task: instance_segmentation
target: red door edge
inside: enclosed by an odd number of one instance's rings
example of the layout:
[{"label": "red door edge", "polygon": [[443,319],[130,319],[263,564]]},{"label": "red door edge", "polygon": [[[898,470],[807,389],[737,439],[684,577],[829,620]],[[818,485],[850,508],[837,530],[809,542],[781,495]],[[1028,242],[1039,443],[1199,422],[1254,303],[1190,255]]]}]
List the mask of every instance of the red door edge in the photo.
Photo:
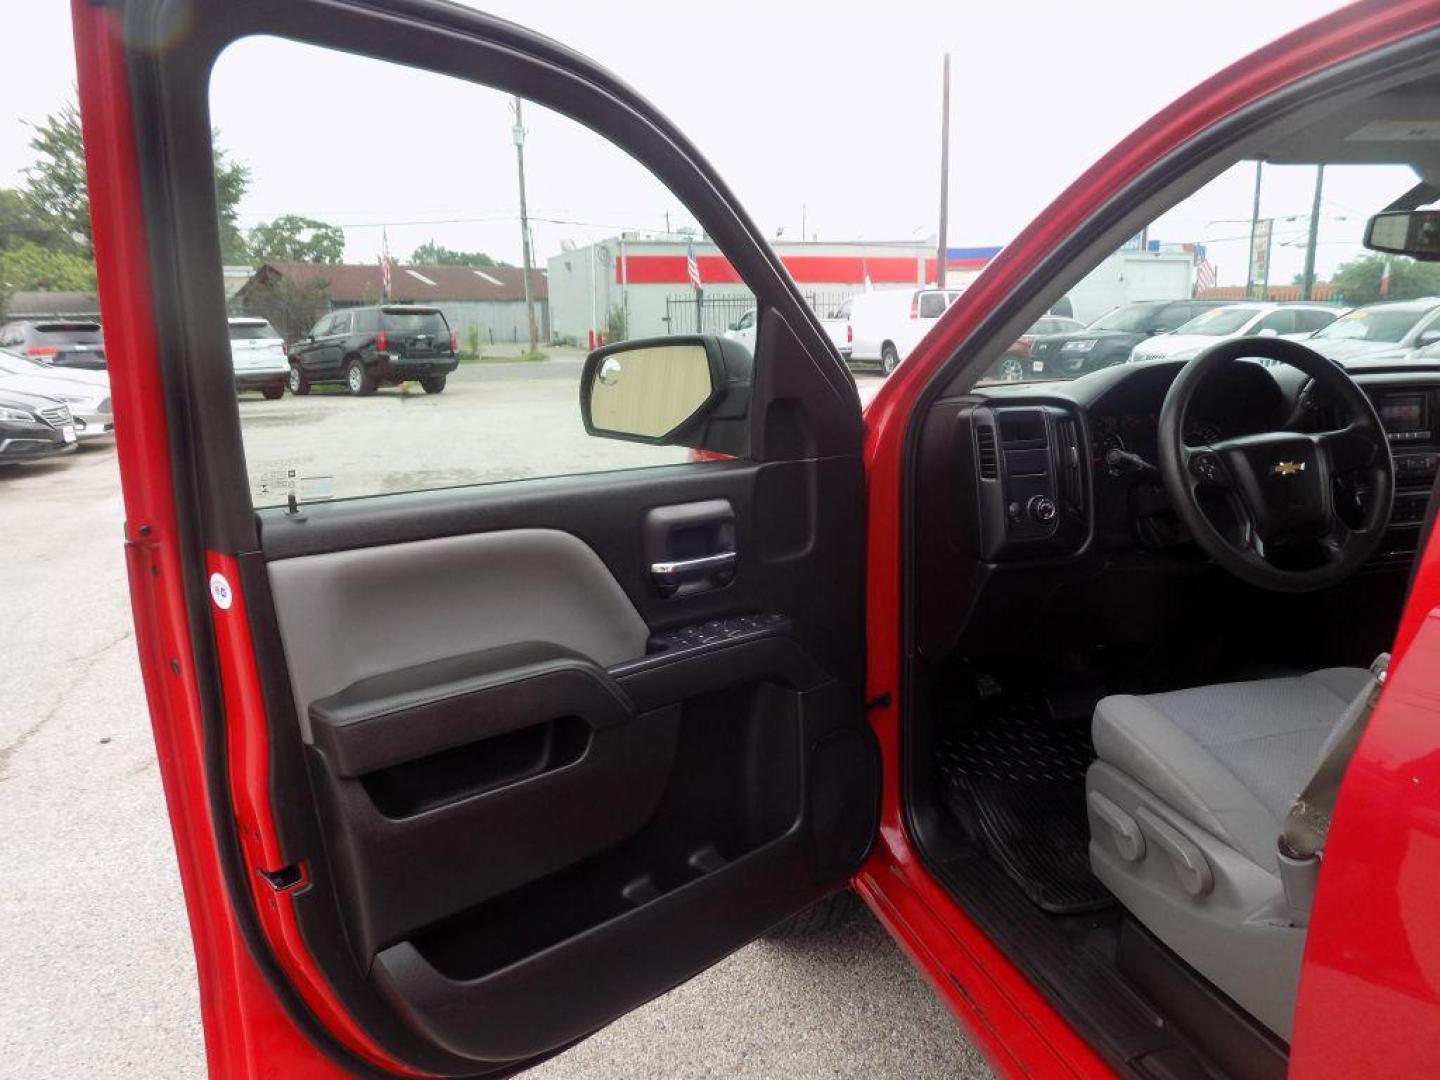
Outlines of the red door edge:
[{"label": "red door edge", "polygon": [[251,897],[263,932],[275,958],[315,1018],[343,1044],[373,1064],[407,1076],[429,1075],[409,1068],[379,1048],[347,1012],[304,942],[292,900],[308,885],[308,867],[301,863],[298,880],[278,887],[260,873],[280,871],[286,864],[269,802],[269,730],[236,557],[207,550],[206,565],[212,595],[211,612],[223,696],[226,731],[228,786]]},{"label": "red door edge", "polygon": [[[1067,1061],[1077,1044],[1086,1050],[1082,1075],[1110,1075],[1067,1022],[929,874],[919,858],[902,808],[901,707],[902,530],[906,428],[928,384],[959,346],[1053,249],[1102,209],[1115,192],[1224,118],[1299,80],[1440,25],[1440,4],[1433,0],[1363,0],[1302,27],[1224,69],[1153,117],[1082,174],[978,276],[907,359],[886,381],[866,411],[867,539],[867,700],[889,699],[869,714],[881,747],[883,774],[880,839],[852,884],[922,968],[945,1000],[988,1051],[999,1037],[1019,1066],[997,1059],[997,1067],[1018,1072],[1046,1067],[1054,1051]],[[946,967],[949,956],[920,950],[923,940],[907,937],[906,925],[887,918],[887,909],[913,910],[917,904],[928,908],[929,923],[965,940],[990,946],[970,952],[976,966],[967,971]],[[998,1036],[980,1025],[965,995],[978,999],[980,977],[1008,990],[1009,1014],[989,1017]],[[1034,1059],[1025,1051],[1032,1031],[1052,1048]]]},{"label": "red door edge", "polygon": [[[126,555],[139,658],[194,949],[208,1070],[212,1077],[254,1077],[264,1075],[346,1076],[290,1020],[249,952],[227,892],[208,799],[201,713],[190,639],[162,382],[160,375],[130,92],[124,64],[120,12],[85,0],[72,0],[71,8],[101,313],[106,327],[108,363],[116,417],[116,442],[126,519]],[[373,1062],[385,1058],[358,1041],[351,1047]]]}]

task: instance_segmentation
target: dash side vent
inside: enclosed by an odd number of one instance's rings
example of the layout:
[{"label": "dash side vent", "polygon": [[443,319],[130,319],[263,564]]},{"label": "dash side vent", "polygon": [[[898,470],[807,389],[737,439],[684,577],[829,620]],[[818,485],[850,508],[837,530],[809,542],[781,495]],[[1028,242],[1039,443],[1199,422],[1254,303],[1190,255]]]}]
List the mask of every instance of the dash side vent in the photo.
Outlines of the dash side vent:
[{"label": "dash side vent", "polygon": [[998,458],[995,429],[991,426],[982,424],[977,427],[976,434],[979,468],[979,473],[982,479],[993,480],[998,478]]}]

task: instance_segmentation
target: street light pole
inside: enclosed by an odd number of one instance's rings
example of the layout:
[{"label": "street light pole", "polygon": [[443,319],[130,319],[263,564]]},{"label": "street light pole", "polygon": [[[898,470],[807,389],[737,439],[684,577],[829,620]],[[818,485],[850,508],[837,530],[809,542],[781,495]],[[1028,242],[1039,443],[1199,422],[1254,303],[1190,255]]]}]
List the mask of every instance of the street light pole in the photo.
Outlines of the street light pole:
[{"label": "street light pole", "polygon": [[[1252,210],[1246,291],[1246,299],[1257,299],[1255,295],[1255,271],[1257,236],[1259,229],[1259,215],[1260,211],[1263,170],[1263,159],[1257,159],[1256,164],[1254,192]],[[1265,299],[1263,294],[1259,299]]]},{"label": "street light pole", "polygon": [[1302,283],[1301,300],[1312,300],[1315,277],[1316,250],[1318,239],[1319,218],[1321,207],[1325,166],[1323,162],[1317,165],[1315,185],[1308,231],[1307,244]]},{"label": "street light pole", "polygon": [[520,218],[522,238],[522,261],[524,284],[524,295],[527,312],[529,351],[533,353],[537,350],[537,324],[531,283],[532,271],[532,253],[527,208],[524,163],[524,143],[526,132],[523,124],[521,99],[517,95],[513,101],[515,123],[512,129],[512,135],[517,154]]},{"label": "street light pole", "polygon": [[939,231],[937,246],[936,285],[942,289],[946,286],[947,260],[949,135],[950,123],[950,54],[946,52],[943,61],[941,154],[940,183]]}]

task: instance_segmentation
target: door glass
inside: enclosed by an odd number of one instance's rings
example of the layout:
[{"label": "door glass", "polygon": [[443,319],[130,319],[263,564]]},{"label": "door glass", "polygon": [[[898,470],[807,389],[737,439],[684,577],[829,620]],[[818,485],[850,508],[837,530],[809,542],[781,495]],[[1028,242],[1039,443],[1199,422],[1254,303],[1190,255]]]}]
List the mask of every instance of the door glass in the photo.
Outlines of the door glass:
[{"label": "door glass", "polygon": [[920,319],[937,319],[943,314],[946,307],[945,294],[938,292],[925,292],[920,295],[919,315]]},{"label": "door glass", "polygon": [[[230,315],[269,319],[290,345],[291,391],[278,401],[243,392],[238,401],[252,497],[256,506],[396,492],[688,462],[688,450],[588,436],[578,400],[581,369],[588,351],[602,342],[723,331],[755,302],[678,198],[634,159],[577,121],[490,87],[276,38],[255,37],[237,42],[218,59],[211,81],[211,111],[220,153],[244,173],[243,193],[223,208],[220,229],[231,288]],[[257,88],[273,88],[276,71],[286,71],[283,108],[257,107]],[[341,153],[317,156],[312,133],[322,126]],[[525,214],[522,226],[520,176],[524,173]],[[694,253],[698,287],[686,264]],[[321,341],[295,346],[308,332]]]}]

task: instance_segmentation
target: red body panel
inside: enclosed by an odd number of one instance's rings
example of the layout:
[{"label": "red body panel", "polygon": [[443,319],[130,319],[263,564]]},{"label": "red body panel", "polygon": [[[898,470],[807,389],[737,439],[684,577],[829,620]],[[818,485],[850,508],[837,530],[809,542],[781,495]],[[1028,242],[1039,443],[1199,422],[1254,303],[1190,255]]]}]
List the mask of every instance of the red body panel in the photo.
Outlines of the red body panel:
[{"label": "red body panel", "polygon": [[193,675],[170,464],[170,449],[158,359],[128,86],[122,60],[119,14],[115,9],[72,0],[72,16],[101,308],[106,328],[107,359],[116,416],[116,440],[126,515],[127,561],[140,662],[196,957],[208,1068],[211,1077],[343,1076],[288,1019],[253,961],[230,906],[210,817],[198,695]]},{"label": "red body panel", "polygon": [[[140,657],[196,953],[210,1073],[216,1077],[342,1076],[286,1017],[249,953],[227,897],[208,804],[200,709],[191,663],[165,413],[153,322],[137,165],[116,10],[72,0],[93,219],[127,518],[127,554]],[[1433,722],[1440,699],[1440,605],[1440,542],[1433,542],[1401,636],[1406,649],[1347,780],[1331,846],[1336,870],[1324,875],[1306,964],[1295,1045],[1296,1076],[1373,1075],[1379,1062],[1391,1076],[1427,1076],[1434,1068],[1418,1051],[1440,1037],[1440,923],[1433,900],[1440,877],[1439,732]],[[904,428],[924,384],[984,315],[1058,239],[1074,229],[1119,185],[1224,115],[1295,79],[1440,22],[1440,4],[1366,2],[1301,30],[1201,86],[1136,133],[1077,182],[979,278],[883,389],[867,413],[869,688],[872,695],[900,690],[900,534]],[[1002,1072],[1052,1076],[1105,1075],[1106,1067],[925,871],[911,847],[900,805],[899,701],[873,713],[886,768],[880,842],[854,884]],[[264,790],[260,708],[234,562],[216,556],[211,565],[226,575],[236,598],[228,612],[215,612],[236,805],[247,861],[269,868],[278,850]],[[303,996],[336,1037],[373,1062],[383,1059],[337,1006],[295,933],[284,896],[256,885],[263,927]]]},{"label": "red body panel", "polygon": [[[1283,38],[1231,66],[1168,107],[1094,165],[978,276],[927,337],[886,382],[866,412],[868,696],[872,700],[889,691],[892,703],[871,713],[885,763],[880,843],[854,884],[924,972],[949,1006],[974,1033],[999,1071],[1109,1075],[1109,1070],[919,864],[900,805],[901,526],[905,435],[912,409],[929,380],[983,317],[1019,285],[1022,277],[1065,236],[1077,229],[1115,191],[1161,158],[1235,111],[1293,82],[1345,60],[1440,24],[1440,5],[1431,0],[1357,3]],[[1440,987],[1413,976],[1405,1019],[1387,1020],[1380,1002],[1394,996],[1391,970],[1420,974],[1406,936],[1427,935],[1440,943],[1434,886],[1440,885],[1440,848],[1431,839],[1440,827],[1440,795],[1431,795],[1424,781],[1409,793],[1415,808],[1410,821],[1396,820],[1397,804],[1383,826],[1394,859],[1423,836],[1434,851],[1421,878],[1429,886],[1426,903],[1395,910],[1394,932],[1383,942],[1369,935],[1363,902],[1374,900],[1359,886],[1353,891],[1324,874],[1302,989],[1292,1076],[1373,1075],[1357,1065],[1374,1040],[1390,1040],[1398,1047],[1432,1046],[1440,1029]],[[1339,804],[1334,862],[1358,845],[1345,818],[1365,806],[1385,807],[1389,784],[1382,791],[1373,749],[1387,744],[1401,707],[1388,705],[1378,713]],[[1440,567],[1430,566],[1426,592],[1412,594],[1406,627],[1440,603]],[[1407,1055],[1395,1049],[1388,1076],[1429,1077],[1434,1071],[1432,1055]],[[1433,696],[1428,724],[1411,733],[1408,744],[1440,758],[1440,725]],[[1428,683],[1440,694],[1440,667],[1432,653],[1428,673],[1402,658],[1396,679]],[[1342,994],[1367,998],[1366,1024],[1340,1023],[1347,1009]],[[1335,958],[1356,952],[1367,959],[1341,967]],[[1429,973],[1440,972],[1440,955],[1430,953]],[[1327,1061],[1324,1045],[1349,1051]],[[1429,827],[1420,832],[1415,816],[1429,812]],[[1420,1030],[1433,1035],[1427,1045],[1409,1033]],[[1430,766],[1428,782],[1440,781],[1440,766]],[[1393,881],[1399,868],[1369,881]]]}]

